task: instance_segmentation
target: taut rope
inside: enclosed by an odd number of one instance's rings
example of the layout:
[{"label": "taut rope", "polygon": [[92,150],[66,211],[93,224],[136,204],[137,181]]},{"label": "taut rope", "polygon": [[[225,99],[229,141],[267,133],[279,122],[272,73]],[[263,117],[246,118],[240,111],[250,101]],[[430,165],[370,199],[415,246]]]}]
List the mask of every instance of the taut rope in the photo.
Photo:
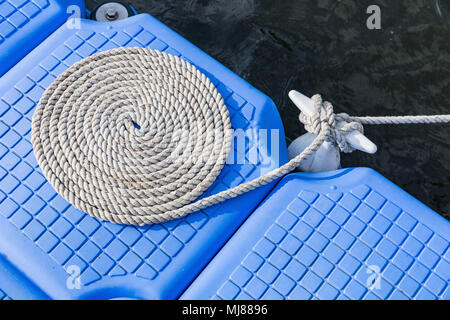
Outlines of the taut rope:
[{"label": "taut rope", "polygon": [[[405,119],[388,117],[379,118],[369,117],[357,118],[342,114],[335,115],[331,104],[323,101],[319,95],[313,96],[316,112],[313,117],[300,116],[307,130],[318,135],[310,146],[286,164],[256,179],[205,198],[197,199],[216,179],[224,165],[231,147],[232,132],[228,111],[218,91],[207,77],[191,64],[182,59],[156,50],[139,48],[119,48],[95,54],[73,65],[58,77],[47,89],[39,102],[32,121],[32,142],[35,155],[42,171],[55,190],[76,207],[98,218],[118,223],[142,225],[175,219],[245,193],[281,177],[294,169],[306,158],[315,152],[325,140],[335,141],[343,151],[350,152],[352,148],[346,144],[344,135],[351,130],[363,130],[362,124],[400,123]],[[421,116],[419,120],[430,122],[450,122],[450,116]],[[337,119],[347,120],[347,124],[337,130],[335,126]],[[409,124],[414,122],[414,117],[406,117]]]}]

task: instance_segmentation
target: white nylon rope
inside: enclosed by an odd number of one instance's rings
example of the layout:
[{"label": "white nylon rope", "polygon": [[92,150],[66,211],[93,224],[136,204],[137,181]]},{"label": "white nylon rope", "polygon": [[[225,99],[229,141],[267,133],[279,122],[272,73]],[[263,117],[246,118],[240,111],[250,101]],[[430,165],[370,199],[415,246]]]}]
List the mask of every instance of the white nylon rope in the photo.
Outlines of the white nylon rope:
[{"label": "white nylon rope", "polygon": [[[156,50],[139,48],[118,48],[93,55],[73,65],[58,77],[43,94],[32,119],[32,144],[37,161],[45,176],[57,192],[77,208],[95,217],[112,222],[139,225],[162,222],[178,218],[245,193],[281,177],[294,169],[305,159],[316,151],[325,140],[333,141],[348,151],[343,135],[350,130],[362,130],[362,123],[400,123],[401,119],[368,117],[362,118],[352,118],[345,114],[334,114],[331,104],[323,101],[319,95],[313,97],[317,113],[312,117],[301,116],[307,130],[317,134],[315,140],[299,155],[284,165],[256,179],[202,199],[197,199],[216,179],[224,165],[231,148],[232,131],[228,111],[221,96],[208,78],[194,66],[182,59]],[[420,121],[437,122],[450,122],[450,115],[438,120],[426,117]],[[340,129],[335,128],[336,119],[340,117],[349,122]]]}]

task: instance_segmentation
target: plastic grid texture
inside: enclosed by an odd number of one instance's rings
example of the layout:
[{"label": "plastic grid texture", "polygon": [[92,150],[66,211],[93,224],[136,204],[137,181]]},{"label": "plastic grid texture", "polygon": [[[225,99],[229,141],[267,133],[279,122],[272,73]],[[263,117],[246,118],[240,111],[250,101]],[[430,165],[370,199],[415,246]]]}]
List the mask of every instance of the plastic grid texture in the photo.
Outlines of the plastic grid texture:
[{"label": "plastic grid texture", "polygon": [[[237,198],[171,222],[143,227],[126,226],[99,221],[74,208],[55,192],[43,176],[36,162],[30,141],[31,121],[35,106],[47,86],[63,71],[75,62],[96,52],[122,46],[148,47],[176,55],[188,60],[209,76],[224,98],[229,111],[233,128],[250,129],[274,129],[275,135],[268,135],[269,142],[265,144],[250,137],[246,138],[245,154],[232,153],[234,157],[247,157],[256,150],[258,155],[256,162],[227,164],[216,181],[204,195],[212,194],[254,178],[288,161],[281,120],[274,104],[270,99],[186,40],[149,15],[143,14],[110,23],[82,20],[80,30],[70,29],[63,25],[0,79],[0,252],[7,256],[10,263],[49,298],[65,299],[118,298],[176,299],[269,191],[274,183]],[[277,144],[280,148],[271,150],[268,146]]]},{"label": "plastic grid texture", "polygon": [[74,5],[78,6],[80,14],[84,12],[84,1],[80,0],[0,0],[0,76],[6,72],[23,57],[27,54],[50,34],[65,22],[73,13],[68,6]]},{"label": "plastic grid texture", "polygon": [[450,223],[433,211],[371,169],[355,168],[319,174],[291,174],[284,178],[241,227],[183,295],[182,299],[437,299],[450,299]]}]

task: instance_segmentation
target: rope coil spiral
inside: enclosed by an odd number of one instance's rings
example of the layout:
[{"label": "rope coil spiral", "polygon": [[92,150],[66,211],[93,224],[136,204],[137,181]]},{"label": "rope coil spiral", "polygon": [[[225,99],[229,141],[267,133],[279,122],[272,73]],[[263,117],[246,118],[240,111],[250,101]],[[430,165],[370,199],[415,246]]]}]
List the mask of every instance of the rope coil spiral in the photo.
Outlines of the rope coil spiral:
[{"label": "rope coil spiral", "polygon": [[[156,50],[139,48],[119,48],[95,54],[73,65],[60,75],[45,91],[32,118],[32,144],[37,161],[46,178],[60,195],[77,208],[95,217],[117,223],[140,225],[162,222],[178,218],[235,197],[269,183],[294,170],[300,163],[313,154],[326,140],[336,143],[343,152],[350,152],[354,149],[346,142],[345,135],[354,129],[363,132],[362,124],[415,123],[413,118],[422,123],[450,122],[450,115],[407,117],[351,117],[344,113],[334,114],[331,103],[322,101],[321,95],[312,96],[316,112],[311,118],[301,113],[300,120],[308,131],[317,135],[310,145],[297,156],[282,166],[255,179],[215,194],[198,199],[215,180],[223,168],[231,148],[232,133],[229,113],[220,94],[208,78],[194,66],[182,59]],[[336,124],[342,120],[346,122],[339,129]]]},{"label": "rope coil spiral", "polygon": [[[232,133],[229,114],[221,96],[208,78],[191,64],[177,57],[154,50],[136,48],[128,49],[122,48],[94,55],[75,64],[58,77],[45,92],[38,105],[32,121],[32,142],[37,160],[45,176],[59,193],[77,208],[102,219],[124,223],[144,223],[159,222],[174,218],[173,212],[198,198],[215,180],[221,171],[230,150]],[[200,156],[202,161],[187,161]]]}]

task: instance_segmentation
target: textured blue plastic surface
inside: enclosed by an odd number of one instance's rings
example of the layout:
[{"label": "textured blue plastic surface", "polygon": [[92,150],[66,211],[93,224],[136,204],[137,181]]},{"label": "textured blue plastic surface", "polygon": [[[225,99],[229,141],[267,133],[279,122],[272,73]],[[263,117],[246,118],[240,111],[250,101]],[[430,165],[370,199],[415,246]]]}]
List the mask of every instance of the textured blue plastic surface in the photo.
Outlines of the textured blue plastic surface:
[{"label": "textured blue plastic surface", "polygon": [[[190,215],[185,218],[162,224],[143,227],[125,226],[99,221],[74,208],[55,192],[43,176],[36,162],[30,141],[31,120],[34,109],[44,90],[60,73],[75,62],[96,52],[120,46],[137,46],[154,48],[180,56],[190,61],[209,76],[223,96],[229,110],[233,128],[249,128],[279,129],[279,136],[269,137],[278,140],[279,154],[253,139],[247,139],[246,157],[249,151],[259,150],[259,158],[256,164],[227,164],[217,180],[205,194],[212,194],[254,178],[288,161],[282,124],[276,108],[271,100],[213,59],[149,15],[139,15],[128,19],[109,23],[82,20],[81,30],[69,30],[64,24],[0,79],[0,257],[4,257],[4,269],[20,275],[17,287],[26,282],[37,288],[32,295],[39,298],[113,298],[122,297],[160,299],[177,298],[269,191],[272,185],[256,190],[241,197]],[[21,298],[21,290],[13,285],[0,282],[0,289],[7,296]],[[76,277],[76,266],[81,272],[81,289],[73,289]]]},{"label": "textured blue plastic surface", "polygon": [[291,174],[284,178],[241,227],[183,295],[183,299],[416,299],[450,299],[450,293],[450,223],[373,170],[362,168],[338,170],[324,174]]},{"label": "textured blue plastic surface", "polygon": [[12,265],[3,257],[0,254],[0,300],[21,299],[48,299],[48,296],[44,293],[31,282],[18,270]]},{"label": "textured blue plastic surface", "polygon": [[68,6],[73,5],[77,5],[80,9],[80,13],[84,12],[84,0],[0,0],[0,77],[23,57],[27,54],[50,34],[65,22],[70,15],[67,11]]}]

